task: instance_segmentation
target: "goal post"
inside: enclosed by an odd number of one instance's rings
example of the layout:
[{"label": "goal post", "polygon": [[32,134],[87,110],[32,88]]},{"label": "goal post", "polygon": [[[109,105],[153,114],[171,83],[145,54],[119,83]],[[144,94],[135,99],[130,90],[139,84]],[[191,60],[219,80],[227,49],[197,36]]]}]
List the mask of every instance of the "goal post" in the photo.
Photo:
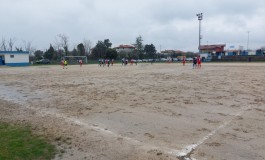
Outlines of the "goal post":
[{"label": "goal post", "polygon": [[87,56],[64,56],[64,59],[68,61],[68,64],[78,64],[80,59],[82,59],[83,63],[87,63],[88,61],[87,60]]}]

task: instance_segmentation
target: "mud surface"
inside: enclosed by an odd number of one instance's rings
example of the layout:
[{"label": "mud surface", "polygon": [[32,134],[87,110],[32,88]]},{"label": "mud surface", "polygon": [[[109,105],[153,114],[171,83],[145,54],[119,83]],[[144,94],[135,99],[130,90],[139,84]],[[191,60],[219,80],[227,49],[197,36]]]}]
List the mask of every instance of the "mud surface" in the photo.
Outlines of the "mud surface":
[{"label": "mud surface", "polygon": [[35,132],[46,136],[53,140],[58,147],[61,153],[57,155],[55,159],[73,159],[120,160],[129,159],[133,160],[188,159],[220,159],[261,160],[265,159],[265,127],[264,123],[265,117],[265,63],[211,63],[203,65],[203,69],[192,69],[191,63],[184,67],[179,64],[141,64],[124,67],[118,64],[108,68],[95,65],[73,66],[68,66],[68,69],[63,69],[59,66],[44,66],[13,68],[4,67],[0,69],[0,121],[11,122],[25,124],[30,124]]}]

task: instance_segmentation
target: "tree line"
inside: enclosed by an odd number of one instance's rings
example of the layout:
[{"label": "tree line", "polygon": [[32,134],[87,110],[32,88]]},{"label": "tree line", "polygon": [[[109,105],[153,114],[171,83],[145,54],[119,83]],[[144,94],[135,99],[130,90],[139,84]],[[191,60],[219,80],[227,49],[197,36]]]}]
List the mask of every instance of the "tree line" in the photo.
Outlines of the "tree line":
[{"label": "tree line", "polygon": [[35,49],[32,46],[30,41],[28,42],[24,40],[22,42],[23,47],[19,46],[21,47],[15,46],[16,40],[17,42],[16,38],[11,38],[7,39],[3,37],[2,38],[0,42],[0,51],[24,51],[22,50],[27,51],[32,51]]},{"label": "tree line", "polygon": [[[56,38],[55,43],[51,44],[45,51],[35,49],[30,42],[23,41],[24,47],[14,47],[15,42],[15,38],[11,38],[7,40],[4,38],[2,38],[0,49],[3,51],[14,51],[12,50],[21,51],[29,51],[31,56],[30,57],[31,61],[36,61],[44,58],[53,61],[60,61],[65,56],[85,56],[89,59],[97,60],[98,59],[120,59],[124,58],[133,59],[147,59],[164,58],[164,54],[158,53],[155,47],[152,43],[144,45],[142,36],[139,35],[136,39],[134,44],[131,44],[136,48],[129,52],[122,51],[118,52],[115,48],[112,48],[112,44],[109,39],[99,40],[93,48],[91,41],[84,39],[82,43],[77,44],[72,50],[69,50],[69,37],[63,34],[59,34]],[[172,56],[178,56],[177,54]]]}]

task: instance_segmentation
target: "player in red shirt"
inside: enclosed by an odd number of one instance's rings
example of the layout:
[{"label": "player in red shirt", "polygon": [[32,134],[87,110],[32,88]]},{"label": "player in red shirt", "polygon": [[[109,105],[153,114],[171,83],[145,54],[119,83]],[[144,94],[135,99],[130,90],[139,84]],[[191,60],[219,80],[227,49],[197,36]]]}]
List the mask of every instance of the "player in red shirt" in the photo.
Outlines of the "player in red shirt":
[{"label": "player in red shirt", "polygon": [[64,60],[62,58],[61,63],[61,65],[64,70]]},{"label": "player in red shirt", "polygon": [[198,65],[198,69],[202,68],[201,67],[201,59],[199,55],[197,59]]},{"label": "player in red shirt", "polygon": [[183,62],[183,66],[185,66],[186,60],[186,59],[183,55],[182,64]]},{"label": "player in red shirt", "polygon": [[83,62],[81,58],[79,61],[80,67],[82,67]]}]

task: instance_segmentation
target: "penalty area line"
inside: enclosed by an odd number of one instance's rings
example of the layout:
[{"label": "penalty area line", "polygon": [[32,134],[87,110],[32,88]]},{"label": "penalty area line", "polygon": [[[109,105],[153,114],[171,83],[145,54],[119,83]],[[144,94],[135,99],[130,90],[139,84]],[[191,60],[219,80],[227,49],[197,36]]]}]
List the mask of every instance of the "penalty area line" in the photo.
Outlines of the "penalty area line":
[{"label": "penalty area line", "polygon": [[234,121],[236,117],[242,116],[246,111],[252,108],[251,106],[249,106],[242,108],[238,113],[234,115],[234,117],[229,120],[224,122],[214,130],[212,131],[204,137],[198,140],[196,144],[192,144],[188,145],[181,150],[174,153],[171,152],[170,154],[172,154],[176,155],[179,159],[184,160],[193,160],[190,157],[191,153],[197,148],[211,137],[215,135],[218,131],[226,127]]}]

